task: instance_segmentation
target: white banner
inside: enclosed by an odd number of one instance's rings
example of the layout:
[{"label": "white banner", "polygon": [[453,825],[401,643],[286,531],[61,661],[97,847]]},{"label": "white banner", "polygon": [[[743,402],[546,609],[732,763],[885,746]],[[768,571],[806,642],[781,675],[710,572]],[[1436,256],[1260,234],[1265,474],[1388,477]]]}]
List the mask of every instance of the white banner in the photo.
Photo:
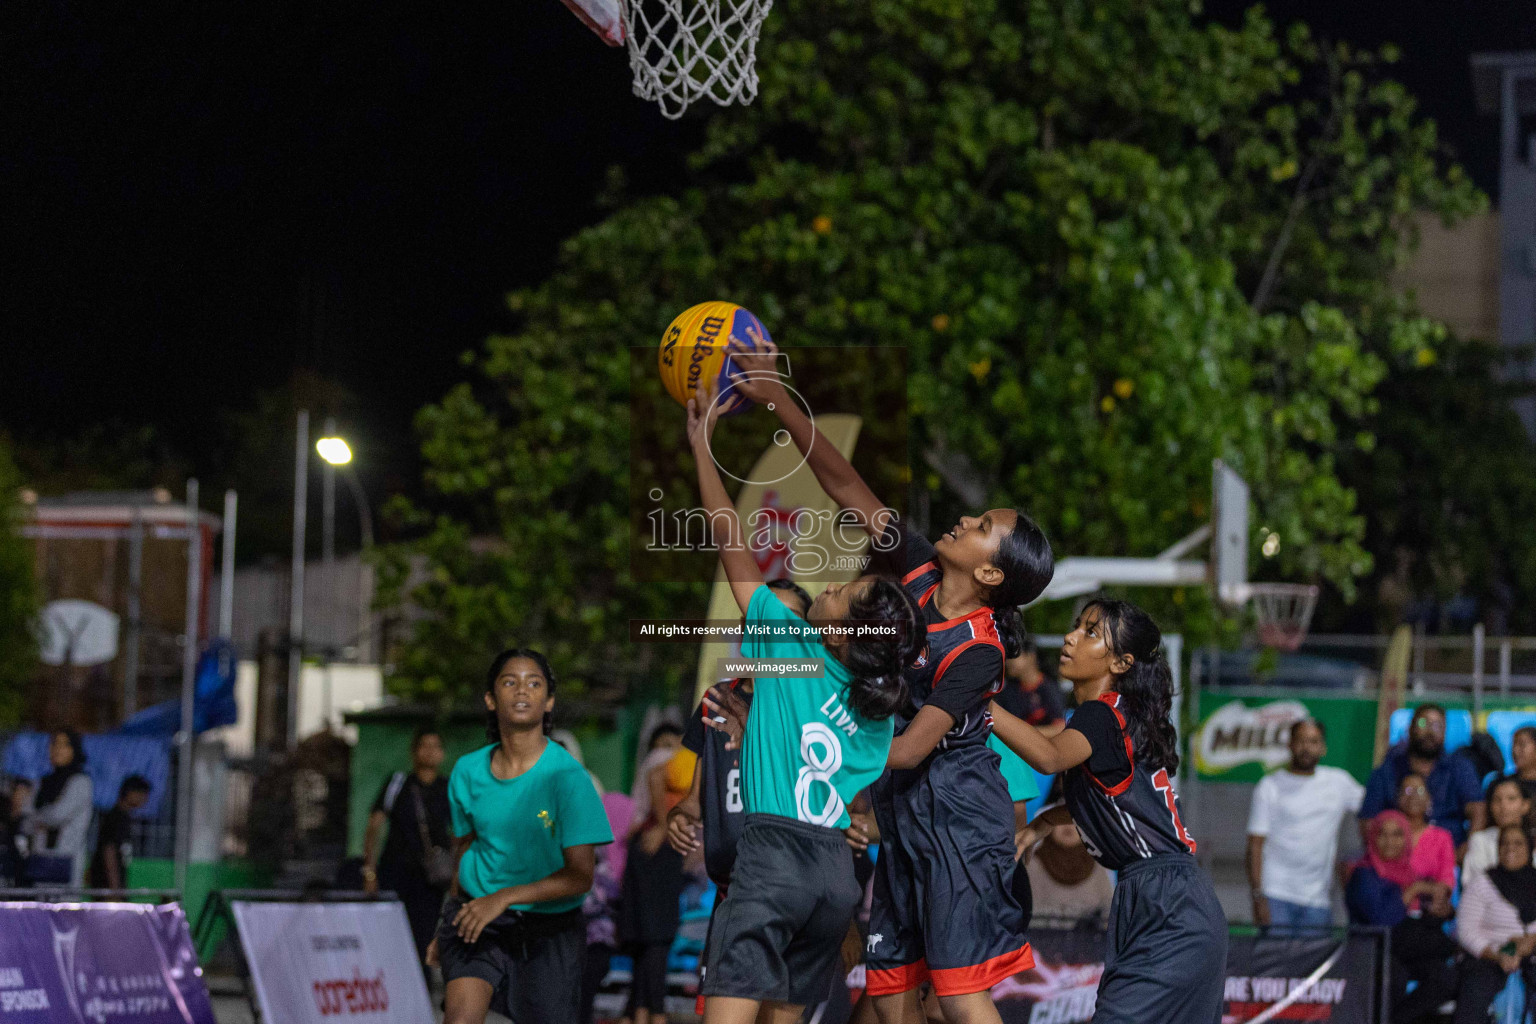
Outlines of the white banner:
[{"label": "white banner", "polygon": [[289,1024],[328,1024],[335,1020],[420,1023],[434,1019],[405,912],[399,902],[321,903],[291,903],[232,901],[231,905],[264,1020]]}]

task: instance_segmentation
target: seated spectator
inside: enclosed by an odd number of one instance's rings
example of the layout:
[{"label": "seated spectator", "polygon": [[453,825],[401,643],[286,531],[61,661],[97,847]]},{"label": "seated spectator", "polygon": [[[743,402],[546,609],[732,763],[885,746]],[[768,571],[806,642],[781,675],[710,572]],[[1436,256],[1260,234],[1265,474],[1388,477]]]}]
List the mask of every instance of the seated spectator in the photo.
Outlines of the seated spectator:
[{"label": "seated spectator", "polygon": [[1106,925],[1114,888],[1110,875],[1087,851],[1075,825],[1069,823],[1049,829],[1042,841],[1026,854],[1027,860],[1023,866],[1029,880],[1035,916],[1057,918],[1101,926]]},{"label": "seated spectator", "polygon": [[1498,864],[1465,886],[1459,907],[1457,938],[1472,958],[1465,965],[1454,1019],[1457,1024],[1487,1024],[1490,1004],[1504,986],[1509,975],[1520,970],[1528,993],[1536,992],[1536,890],[1536,877],[1529,838],[1520,826],[1511,825],[1498,830]]},{"label": "seated spectator", "polygon": [[1475,879],[1498,864],[1499,832],[1509,826],[1523,826],[1531,811],[1531,806],[1518,780],[1510,775],[1494,782],[1488,791],[1487,802],[1492,825],[1470,836],[1462,866],[1461,885],[1463,892],[1469,890]]},{"label": "seated spectator", "polygon": [[1362,822],[1393,806],[1404,777],[1411,772],[1420,776],[1426,784],[1429,800],[1428,820],[1449,832],[1455,847],[1464,844],[1469,833],[1479,831],[1485,826],[1486,813],[1480,781],[1470,763],[1464,758],[1448,756],[1444,749],[1446,712],[1435,704],[1423,704],[1414,710],[1406,744],[1393,749],[1369,777],[1360,812]]},{"label": "seated spectator", "polygon": [[1453,961],[1458,953],[1456,945],[1445,935],[1440,918],[1416,914],[1422,901],[1434,899],[1439,883],[1417,877],[1409,859],[1409,824],[1403,813],[1388,809],[1366,822],[1366,856],[1353,867],[1346,886],[1346,902],[1352,923],[1391,928],[1391,963],[1389,971],[1391,1024],[1408,1024],[1430,1016],[1457,991],[1458,978]]},{"label": "seated spectator", "polygon": [[1434,883],[1433,899],[1425,905],[1434,916],[1444,918],[1450,917],[1450,897],[1456,885],[1456,858],[1450,833],[1428,820],[1429,801],[1428,788],[1424,779],[1415,773],[1402,778],[1397,799],[1397,810],[1403,814],[1408,824],[1408,843],[1409,859],[1416,878]]},{"label": "seated spectator", "polygon": [[1293,725],[1289,740],[1290,764],[1265,776],[1254,790],[1249,819],[1247,862],[1255,925],[1283,929],[1327,927],[1332,924],[1331,898],[1339,830],[1345,815],[1357,812],[1365,790],[1343,769],[1319,765],[1327,750],[1323,724],[1309,718]]},{"label": "seated spectator", "polygon": [[[1536,811],[1536,726],[1525,726],[1515,731],[1512,740],[1512,756],[1514,763],[1514,771],[1507,776],[1518,781],[1527,799],[1531,802],[1533,811]],[[1536,826],[1536,821],[1527,820],[1527,828]]]}]

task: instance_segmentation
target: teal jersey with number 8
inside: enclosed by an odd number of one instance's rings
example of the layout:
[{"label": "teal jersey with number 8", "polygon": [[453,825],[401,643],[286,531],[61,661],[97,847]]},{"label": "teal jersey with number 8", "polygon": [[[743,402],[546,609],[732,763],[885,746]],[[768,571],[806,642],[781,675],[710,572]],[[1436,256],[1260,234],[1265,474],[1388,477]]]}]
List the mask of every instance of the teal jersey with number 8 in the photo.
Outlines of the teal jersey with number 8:
[{"label": "teal jersey with number 8", "polygon": [[851,822],[845,805],[884,771],[893,735],[894,718],[876,722],[858,714],[846,702],[851,673],[823,646],[818,630],[786,608],[766,585],[758,587],[749,604],[741,652],[746,659],[821,659],[825,667],[824,676],[756,677],[743,747],[742,786],[746,813],[769,814],[828,827],[845,828]]}]

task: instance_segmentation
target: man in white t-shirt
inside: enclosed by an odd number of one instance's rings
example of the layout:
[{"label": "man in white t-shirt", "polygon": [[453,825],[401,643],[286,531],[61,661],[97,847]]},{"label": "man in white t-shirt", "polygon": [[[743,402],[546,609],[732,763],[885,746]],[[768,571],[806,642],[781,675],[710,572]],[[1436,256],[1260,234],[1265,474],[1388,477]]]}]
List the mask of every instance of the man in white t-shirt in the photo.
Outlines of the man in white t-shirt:
[{"label": "man in white t-shirt", "polygon": [[1339,831],[1345,814],[1359,812],[1365,788],[1343,769],[1318,765],[1327,750],[1323,725],[1312,718],[1294,724],[1289,741],[1290,764],[1265,776],[1254,790],[1248,827],[1247,871],[1252,891],[1254,922],[1260,926],[1287,929],[1328,927],[1332,923],[1331,894]]}]

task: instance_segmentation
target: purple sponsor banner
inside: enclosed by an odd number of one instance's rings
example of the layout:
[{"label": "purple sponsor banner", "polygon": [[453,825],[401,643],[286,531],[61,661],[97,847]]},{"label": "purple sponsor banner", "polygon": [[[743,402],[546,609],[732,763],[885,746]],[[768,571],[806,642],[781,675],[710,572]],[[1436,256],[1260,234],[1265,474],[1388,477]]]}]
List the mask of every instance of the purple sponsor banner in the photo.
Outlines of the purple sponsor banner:
[{"label": "purple sponsor banner", "polygon": [[173,904],[157,906],[121,903],[63,904],[0,901],[0,1023],[18,1024],[214,1024],[214,1016],[181,907]]}]

